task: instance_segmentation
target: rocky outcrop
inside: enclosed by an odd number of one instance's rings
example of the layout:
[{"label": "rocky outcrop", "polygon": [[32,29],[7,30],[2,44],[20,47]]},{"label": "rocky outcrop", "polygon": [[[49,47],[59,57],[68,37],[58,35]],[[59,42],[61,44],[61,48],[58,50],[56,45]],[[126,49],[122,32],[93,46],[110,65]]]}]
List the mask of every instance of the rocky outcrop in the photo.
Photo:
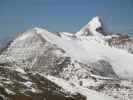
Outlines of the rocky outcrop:
[{"label": "rocky outcrop", "polygon": [[131,53],[133,53],[133,38],[127,35],[119,35],[116,37],[112,37],[112,38],[108,40],[110,46],[112,46],[120,49],[124,49]]}]

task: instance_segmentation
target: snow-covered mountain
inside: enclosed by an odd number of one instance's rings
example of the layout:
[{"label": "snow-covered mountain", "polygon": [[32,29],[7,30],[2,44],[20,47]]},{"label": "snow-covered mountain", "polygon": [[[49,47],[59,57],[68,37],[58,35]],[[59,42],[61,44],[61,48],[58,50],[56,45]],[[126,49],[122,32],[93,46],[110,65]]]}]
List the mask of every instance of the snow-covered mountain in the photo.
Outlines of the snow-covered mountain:
[{"label": "snow-covered mountain", "polygon": [[76,33],[76,36],[89,36],[87,35],[99,36],[106,35],[103,25],[103,23],[101,19],[97,16],[95,17],[86,25],[79,31]]},{"label": "snow-covered mountain", "polygon": [[[133,89],[132,85],[133,75],[133,60],[132,48],[129,49],[129,44],[133,45],[133,41],[130,37],[126,37],[126,39],[119,35],[115,35],[106,33],[103,27],[103,23],[99,17],[95,17],[79,31],[73,34],[68,32],[64,32],[52,33],[45,29],[41,28],[34,28],[27,31],[23,33],[15,39],[11,43],[2,53],[0,56],[0,65],[2,76],[0,76],[1,82],[4,78],[6,80],[0,83],[0,87],[6,91],[0,94],[8,98],[12,98],[11,100],[16,100],[18,99],[13,99],[13,97],[17,98],[17,95],[27,99],[28,100],[32,100],[35,98],[38,100],[42,100],[44,99],[49,100],[53,100],[52,97],[54,93],[47,90],[55,91],[55,98],[60,97],[56,100],[97,100],[101,98],[101,100],[124,100],[133,99],[133,95],[131,92]],[[10,73],[16,73],[16,77],[12,74],[8,77],[7,75]],[[120,48],[121,43],[126,47]],[[11,83],[12,83],[14,87],[10,87]],[[26,87],[21,87],[21,85],[26,85]],[[28,99],[27,95],[30,95],[30,99]],[[51,84],[55,84],[53,88]],[[17,92],[14,88],[18,88]],[[130,93],[128,97],[126,93]],[[65,94],[63,98],[61,94]],[[31,98],[33,94],[35,97]],[[44,83],[48,81],[48,84]],[[8,82],[8,85],[4,84]],[[6,89],[8,89],[8,94],[6,90]],[[39,96],[35,96],[35,95],[39,94]],[[46,91],[43,90],[46,88]],[[56,91],[54,88],[57,88]],[[7,73],[2,72],[6,72],[7,69]],[[125,90],[127,91],[125,94]],[[18,76],[20,79],[19,81]]]}]

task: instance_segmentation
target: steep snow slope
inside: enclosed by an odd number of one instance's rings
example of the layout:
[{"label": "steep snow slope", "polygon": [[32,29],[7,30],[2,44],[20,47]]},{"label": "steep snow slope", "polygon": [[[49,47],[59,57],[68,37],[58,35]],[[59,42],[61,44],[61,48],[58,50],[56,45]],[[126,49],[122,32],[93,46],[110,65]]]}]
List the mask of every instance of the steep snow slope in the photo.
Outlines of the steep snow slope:
[{"label": "steep snow slope", "polygon": [[102,30],[102,23],[99,17],[97,17],[99,16],[95,17],[86,25],[79,31],[76,33],[77,38],[79,36],[86,36],[90,35],[103,37],[103,34],[101,34],[98,32],[96,30],[101,28]]}]

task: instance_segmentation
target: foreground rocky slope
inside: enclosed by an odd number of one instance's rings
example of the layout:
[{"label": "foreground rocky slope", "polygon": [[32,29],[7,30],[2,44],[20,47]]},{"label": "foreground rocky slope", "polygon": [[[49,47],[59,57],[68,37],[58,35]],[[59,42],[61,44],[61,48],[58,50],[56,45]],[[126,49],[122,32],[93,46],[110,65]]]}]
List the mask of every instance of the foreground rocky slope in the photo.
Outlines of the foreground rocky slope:
[{"label": "foreground rocky slope", "polygon": [[[133,60],[132,47],[129,45],[133,45],[130,37],[126,37],[126,39],[121,36],[117,35],[110,35],[105,32],[100,19],[101,18],[95,17],[84,27],[78,32],[74,34],[69,33],[65,32],[53,33],[41,28],[34,28],[23,33],[12,41],[3,51],[0,56],[0,98],[4,100],[58,100],[120,100],[133,100],[133,81],[133,71],[132,64],[133,66],[132,58]],[[124,47],[120,48],[122,44]]]},{"label": "foreground rocky slope", "polygon": [[[62,87],[59,86],[52,82],[46,78],[42,76],[37,73],[27,72],[23,72],[24,71],[22,69],[16,70],[16,67],[15,69],[4,65],[5,66],[0,66],[0,75],[1,73],[0,80],[1,81],[0,88],[0,100],[46,100],[44,99],[49,100],[77,100],[77,99],[81,100],[85,100],[86,98],[84,96],[77,93],[78,94],[70,94],[63,91]],[[23,71],[21,72],[19,71]]]}]

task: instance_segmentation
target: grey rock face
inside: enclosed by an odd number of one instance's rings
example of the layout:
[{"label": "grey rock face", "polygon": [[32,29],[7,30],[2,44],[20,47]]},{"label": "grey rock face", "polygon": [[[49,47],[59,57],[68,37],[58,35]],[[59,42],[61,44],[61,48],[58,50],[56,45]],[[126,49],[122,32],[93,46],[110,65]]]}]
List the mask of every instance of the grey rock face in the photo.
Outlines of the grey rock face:
[{"label": "grey rock face", "polygon": [[113,70],[113,69],[109,62],[103,61],[105,60],[101,60],[95,63],[89,64],[92,66],[93,72],[96,76],[97,75],[107,77],[118,78],[114,71]]},{"label": "grey rock face", "polygon": [[115,47],[120,49],[124,49],[129,52],[132,53],[133,53],[133,38],[128,36],[123,36],[119,35],[118,37],[112,37],[112,38],[108,40],[109,45],[113,47]]}]

